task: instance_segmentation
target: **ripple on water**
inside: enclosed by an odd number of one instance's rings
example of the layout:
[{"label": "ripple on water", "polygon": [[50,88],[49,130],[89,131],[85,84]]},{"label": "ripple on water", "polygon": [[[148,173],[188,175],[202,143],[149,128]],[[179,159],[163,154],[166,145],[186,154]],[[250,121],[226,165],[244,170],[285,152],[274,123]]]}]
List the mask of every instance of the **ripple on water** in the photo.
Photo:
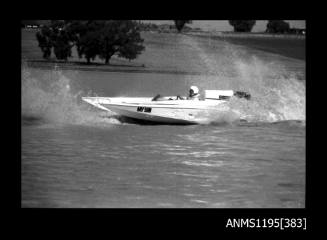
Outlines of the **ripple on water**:
[{"label": "ripple on water", "polygon": [[193,161],[189,161],[185,160],[187,161],[182,161],[183,164],[191,166],[209,167],[220,167],[224,165],[224,162],[222,161],[213,161],[201,162]]}]

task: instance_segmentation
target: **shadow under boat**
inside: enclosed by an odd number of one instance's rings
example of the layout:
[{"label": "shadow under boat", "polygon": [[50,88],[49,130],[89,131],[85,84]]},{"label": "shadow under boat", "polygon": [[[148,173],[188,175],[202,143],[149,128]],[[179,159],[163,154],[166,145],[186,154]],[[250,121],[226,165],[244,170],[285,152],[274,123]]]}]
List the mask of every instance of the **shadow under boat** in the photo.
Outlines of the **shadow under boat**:
[{"label": "shadow under boat", "polygon": [[179,125],[177,126],[185,125],[183,126],[192,125],[197,125],[197,123],[190,122],[180,123],[175,123],[157,122],[148,120],[140,119],[133,118],[125,116],[118,115],[112,117],[123,123],[133,124],[142,125]]}]

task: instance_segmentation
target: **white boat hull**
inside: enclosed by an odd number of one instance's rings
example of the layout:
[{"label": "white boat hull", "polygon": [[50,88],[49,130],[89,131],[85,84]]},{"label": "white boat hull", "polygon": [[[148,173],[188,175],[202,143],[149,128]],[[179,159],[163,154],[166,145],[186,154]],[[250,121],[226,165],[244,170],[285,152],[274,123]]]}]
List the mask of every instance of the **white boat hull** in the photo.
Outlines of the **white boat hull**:
[{"label": "white boat hull", "polygon": [[83,100],[95,106],[96,107],[106,111],[111,111],[122,116],[134,119],[159,123],[174,124],[195,124],[199,123],[203,116],[211,109],[216,109],[218,105],[220,105],[225,102],[221,100],[217,101],[208,100],[204,101],[196,100],[178,100],[156,101],[151,101],[151,98],[117,98],[95,97],[84,97]]}]

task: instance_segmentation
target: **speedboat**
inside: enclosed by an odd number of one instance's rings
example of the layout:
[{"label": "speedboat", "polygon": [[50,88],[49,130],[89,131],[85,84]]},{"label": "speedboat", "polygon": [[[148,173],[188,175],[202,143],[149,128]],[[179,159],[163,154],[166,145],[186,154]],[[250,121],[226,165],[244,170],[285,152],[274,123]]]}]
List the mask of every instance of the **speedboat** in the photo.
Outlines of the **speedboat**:
[{"label": "speedboat", "polygon": [[235,96],[241,98],[246,98],[248,101],[251,97],[250,94],[245,92],[229,90],[205,90],[205,95],[204,99],[191,100],[186,97],[174,96],[163,96],[158,95],[153,98],[143,97],[82,97],[82,100],[102,110],[116,113],[117,115],[129,118],[153,123],[166,124],[198,124],[202,121],[202,116],[210,110],[215,110],[224,109],[224,108],[231,97]]}]

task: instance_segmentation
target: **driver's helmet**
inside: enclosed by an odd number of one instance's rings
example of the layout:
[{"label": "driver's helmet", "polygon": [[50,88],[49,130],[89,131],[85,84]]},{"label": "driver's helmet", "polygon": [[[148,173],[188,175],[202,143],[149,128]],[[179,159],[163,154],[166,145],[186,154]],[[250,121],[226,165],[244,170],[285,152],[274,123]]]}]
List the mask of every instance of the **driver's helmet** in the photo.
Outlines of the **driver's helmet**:
[{"label": "driver's helmet", "polygon": [[199,91],[198,87],[194,86],[192,86],[191,85],[190,90],[193,90],[194,94],[198,94],[199,92]]}]

